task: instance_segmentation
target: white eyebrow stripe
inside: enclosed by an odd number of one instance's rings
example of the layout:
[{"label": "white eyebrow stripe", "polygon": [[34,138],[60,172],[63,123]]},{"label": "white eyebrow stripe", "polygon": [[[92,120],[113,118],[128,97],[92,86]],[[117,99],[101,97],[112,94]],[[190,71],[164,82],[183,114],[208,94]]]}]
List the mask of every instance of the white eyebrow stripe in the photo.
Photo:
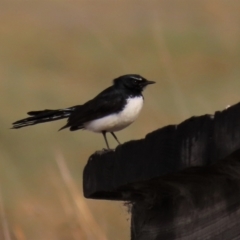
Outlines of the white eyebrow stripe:
[{"label": "white eyebrow stripe", "polygon": [[131,76],[131,78],[141,81],[142,81],[142,78],[139,78]]}]

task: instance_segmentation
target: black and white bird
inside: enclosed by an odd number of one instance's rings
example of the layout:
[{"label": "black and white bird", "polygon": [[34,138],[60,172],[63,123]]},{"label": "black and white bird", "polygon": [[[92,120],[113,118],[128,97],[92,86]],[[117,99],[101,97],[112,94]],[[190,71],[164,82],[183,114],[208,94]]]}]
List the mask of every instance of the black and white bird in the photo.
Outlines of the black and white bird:
[{"label": "black and white bird", "polygon": [[147,85],[155,83],[154,81],[149,81],[141,76],[136,74],[127,74],[119,77],[113,80],[113,85],[104,90],[91,100],[83,104],[63,109],[51,110],[31,111],[27,113],[30,117],[14,122],[12,128],[16,129],[41,123],[53,121],[61,119],[68,118],[67,124],[58,130],[68,128],[72,131],[83,129],[103,134],[108,150],[109,146],[105,133],[110,132],[117,142],[120,143],[114,132],[124,129],[136,120],[143,106],[143,97],[142,92]]}]

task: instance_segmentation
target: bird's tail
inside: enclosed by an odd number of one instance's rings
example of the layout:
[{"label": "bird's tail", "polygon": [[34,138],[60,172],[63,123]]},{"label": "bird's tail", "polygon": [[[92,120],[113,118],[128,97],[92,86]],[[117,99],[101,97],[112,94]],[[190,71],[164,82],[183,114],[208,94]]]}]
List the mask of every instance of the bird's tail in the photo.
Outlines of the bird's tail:
[{"label": "bird's tail", "polygon": [[63,119],[69,117],[72,112],[74,111],[75,107],[71,107],[71,108],[62,109],[54,110],[47,110],[49,109],[38,111],[32,111],[27,113],[30,117],[23,119],[17,121],[13,123],[12,129],[16,129],[33,125],[41,123],[53,121]]}]

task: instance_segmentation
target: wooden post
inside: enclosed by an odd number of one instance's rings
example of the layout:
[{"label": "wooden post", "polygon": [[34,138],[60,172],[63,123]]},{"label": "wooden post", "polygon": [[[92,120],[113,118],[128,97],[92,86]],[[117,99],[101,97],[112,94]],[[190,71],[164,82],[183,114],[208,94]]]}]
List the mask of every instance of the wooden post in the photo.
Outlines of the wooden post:
[{"label": "wooden post", "polygon": [[217,112],[213,115],[207,115],[191,118],[178,125],[170,125],[148,134],[144,139],[128,142],[117,147],[116,150],[100,154],[96,153],[91,156],[84,170],[83,181],[84,194],[86,198],[128,201],[132,208],[131,235],[131,240],[174,240],[178,239],[185,240],[224,239],[222,240],[240,239],[240,103],[221,112]]}]

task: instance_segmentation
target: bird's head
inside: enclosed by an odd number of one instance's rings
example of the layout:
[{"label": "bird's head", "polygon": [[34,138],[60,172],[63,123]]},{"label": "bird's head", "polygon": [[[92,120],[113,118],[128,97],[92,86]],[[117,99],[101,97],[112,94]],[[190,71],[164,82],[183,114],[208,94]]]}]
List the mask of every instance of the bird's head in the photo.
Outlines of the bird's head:
[{"label": "bird's head", "polygon": [[119,77],[115,79],[114,80],[114,85],[118,87],[128,89],[132,91],[141,93],[147,85],[156,83],[154,81],[150,81],[146,79],[139,75],[135,74],[127,74],[129,75],[124,75]]}]

